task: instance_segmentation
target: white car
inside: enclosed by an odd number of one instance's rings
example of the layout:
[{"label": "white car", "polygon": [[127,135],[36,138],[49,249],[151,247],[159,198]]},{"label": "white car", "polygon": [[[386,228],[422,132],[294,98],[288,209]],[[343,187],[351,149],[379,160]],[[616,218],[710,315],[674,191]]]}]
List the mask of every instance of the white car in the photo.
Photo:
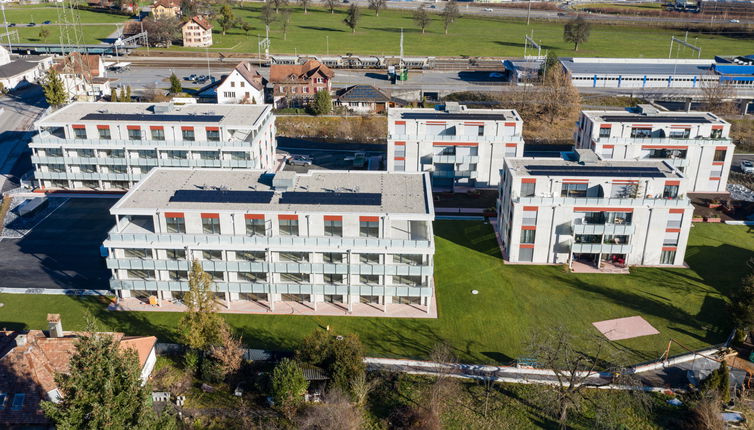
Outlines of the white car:
[{"label": "white car", "polygon": [[493,12],[493,9],[491,8],[484,8],[483,11],[486,12]]},{"label": "white car", "polygon": [[741,169],[744,173],[753,174],[754,174],[754,164],[752,161],[748,160],[742,160],[740,164]]},{"label": "white car", "polygon": [[740,20],[736,19],[732,19],[728,21],[731,23],[740,23]]}]

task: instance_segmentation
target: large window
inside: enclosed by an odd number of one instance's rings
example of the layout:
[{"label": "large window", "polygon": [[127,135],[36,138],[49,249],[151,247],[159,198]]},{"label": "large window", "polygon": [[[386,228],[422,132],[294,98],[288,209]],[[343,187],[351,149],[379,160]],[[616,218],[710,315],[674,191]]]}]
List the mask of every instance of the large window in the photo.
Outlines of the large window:
[{"label": "large window", "polygon": [[204,234],[220,234],[220,222],[219,218],[202,218],[202,225]]},{"label": "large window", "polygon": [[323,276],[325,284],[342,284],[344,279],[342,274],[324,274]]},{"label": "large window", "polygon": [[370,237],[375,238],[379,236],[379,221],[360,221],[360,237]]},{"label": "large window", "polygon": [[281,282],[298,283],[308,283],[310,278],[310,274],[300,273],[281,273],[280,276]]},{"label": "large window", "polygon": [[252,262],[262,262],[266,260],[266,255],[265,251],[236,251],[236,260],[242,260]]},{"label": "large window", "polygon": [[335,263],[342,263],[344,258],[342,253],[323,253],[323,262],[332,264]]},{"label": "large window", "polygon": [[185,219],[182,217],[166,217],[166,225],[168,233],[186,233],[185,223]]},{"label": "large window", "polygon": [[180,150],[167,150],[169,151],[164,151],[163,154],[169,159],[188,159],[188,151]]},{"label": "large window", "polygon": [[259,218],[249,219],[248,217],[245,221],[246,229],[246,234],[252,236],[256,235],[259,236],[266,236],[266,228],[265,221],[263,218]]},{"label": "large window", "polygon": [[367,264],[379,264],[380,262],[380,254],[370,253],[361,253],[363,254],[359,254],[359,259],[360,263]]},{"label": "large window", "polygon": [[405,285],[409,286],[418,287],[422,285],[422,277],[420,276],[396,275],[392,276],[393,284]]},{"label": "large window", "polygon": [[182,128],[182,139],[185,141],[195,141],[195,133],[193,128]]},{"label": "large window", "polygon": [[535,195],[535,191],[536,183],[534,182],[522,182],[521,185],[521,197],[532,197]]},{"label": "large window", "polygon": [[690,137],[690,130],[691,129],[688,128],[684,129],[676,129],[672,130],[668,133],[670,138],[681,139],[686,139]]},{"label": "large window", "polygon": [[324,219],[324,230],[325,236],[342,237],[342,220]]},{"label": "large window", "polygon": [[363,284],[372,285],[376,285],[380,283],[380,276],[378,275],[360,275],[359,280],[360,283]]},{"label": "large window", "polygon": [[519,249],[519,257],[518,261],[523,262],[532,262],[533,260],[533,256],[534,248],[528,247],[523,248],[523,247]]},{"label": "large window", "polygon": [[203,250],[202,253],[202,260],[217,261],[222,260],[222,251],[220,250]]},{"label": "large window", "polygon": [[715,151],[713,161],[719,162],[724,161],[725,161],[727,150],[723,149],[719,149]]},{"label": "large window", "polygon": [[663,246],[677,246],[679,241],[680,236],[680,232],[666,232],[664,236],[663,242]]},{"label": "large window", "polygon": [[279,252],[278,254],[280,261],[287,262],[309,262],[309,253],[303,252]]},{"label": "large window", "polygon": [[404,122],[404,124],[400,124],[396,123],[395,128],[395,134],[399,136],[407,135],[406,134],[406,126]]},{"label": "large window", "polygon": [[100,140],[111,140],[111,135],[110,128],[108,127],[104,127],[102,128],[98,128],[98,132]]},{"label": "large window", "polygon": [[151,128],[150,131],[151,135],[151,139],[157,141],[163,141],[165,140],[165,136],[164,129],[161,127],[157,128]]},{"label": "large window", "polygon": [[262,282],[267,282],[267,274],[259,272],[238,272],[237,275],[239,280],[242,281],[253,282],[257,283]]},{"label": "large window", "polygon": [[661,252],[660,263],[661,264],[666,265],[670,265],[675,264],[676,252],[677,251],[668,250],[664,250]]},{"label": "large window", "polygon": [[295,236],[299,235],[299,224],[298,219],[279,219],[279,229],[281,235],[291,236]]},{"label": "large window", "polygon": [[652,133],[652,129],[650,128],[637,128],[635,127],[631,129],[631,137],[634,138],[647,138],[651,137]]},{"label": "large window", "polygon": [[87,139],[87,136],[86,129],[82,127],[78,128],[78,127],[73,129],[74,133],[74,138],[77,139]]},{"label": "large window", "polygon": [[208,129],[206,130],[207,140],[210,141],[216,142],[220,141],[220,131],[216,129]]},{"label": "large window", "polygon": [[561,191],[561,197],[586,197],[588,186],[588,184],[584,183],[563,183]]},{"label": "large window", "polygon": [[167,258],[171,260],[184,260],[186,257],[186,251],[183,249],[167,249],[166,252]]},{"label": "large window", "polygon": [[680,228],[682,224],[683,218],[683,213],[676,213],[672,212],[668,214],[667,224],[666,228]]},{"label": "large window", "polygon": [[606,138],[610,137],[611,131],[611,127],[601,127],[599,130],[599,137],[602,138]]},{"label": "large window", "polygon": [[128,279],[143,279],[141,280],[150,279],[155,279],[155,272],[152,270],[141,270],[131,269],[127,271],[127,275]]},{"label": "large window", "polygon": [[415,266],[419,266],[423,264],[423,255],[419,254],[393,254],[393,263],[398,264],[403,264]]},{"label": "large window", "polygon": [[128,131],[128,139],[131,140],[142,140],[141,128],[130,128],[129,126]]},{"label": "large window", "polygon": [[525,244],[533,244],[535,240],[536,232],[536,230],[521,230],[521,238],[520,243]]},{"label": "large window", "polygon": [[150,249],[136,248],[129,248],[124,250],[125,258],[136,258],[141,259],[152,258],[152,252]]},{"label": "large window", "polygon": [[674,199],[678,197],[679,186],[677,185],[665,185],[663,193],[663,198],[670,199]]},{"label": "large window", "polygon": [[168,276],[169,274],[169,279],[173,281],[187,281],[188,279],[188,272],[183,270],[170,270]]}]

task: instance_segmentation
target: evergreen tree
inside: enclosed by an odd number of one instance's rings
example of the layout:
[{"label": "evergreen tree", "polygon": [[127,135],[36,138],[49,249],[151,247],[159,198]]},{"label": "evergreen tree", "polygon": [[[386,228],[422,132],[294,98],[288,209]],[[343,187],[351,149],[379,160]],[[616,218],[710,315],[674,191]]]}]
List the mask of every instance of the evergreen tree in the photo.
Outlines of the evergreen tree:
[{"label": "evergreen tree", "polygon": [[170,93],[175,94],[182,92],[182,87],[181,83],[179,79],[175,74],[176,73],[172,73],[170,77]]},{"label": "evergreen tree", "polygon": [[119,430],[156,428],[157,420],[151,407],[149,388],[142,385],[138,358],[134,350],[121,351],[111,335],[106,333],[94,333],[81,337],[76,346],[76,350],[70,361],[70,373],[59,373],[55,378],[62,398],[59,403],[44,401],[41,406],[45,414],[59,430],[90,429],[104,429]]},{"label": "evergreen tree", "polygon": [[60,107],[68,102],[68,96],[61,78],[55,70],[50,70],[43,84],[43,91],[48,104],[53,107]]},{"label": "evergreen tree", "polygon": [[123,102],[131,102],[131,93],[132,93],[130,85],[126,86],[126,92]]},{"label": "evergreen tree", "polygon": [[288,417],[292,417],[297,409],[304,401],[303,397],[308,387],[308,383],[304,377],[302,369],[296,361],[284,357],[274,369],[271,380],[273,397],[276,407]]},{"label": "evergreen tree", "polygon": [[211,276],[204,271],[198,261],[194,259],[189,276],[189,291],[185,294],[184,303],[187,308],[180,322],[181,339],[183,344],[194,350],[204,350],[218,341],[220,327],[224,322],[215,311],[216,304],[214,294],[212,290],[213,282]]},{"label": "evergreen tree", "polygon": [[346,18],[342,21],[352,30],[352,33],[355,33],[357,28],[360,17],[360,10],[356,4],[352,3],[348,10]]},{"label": "evergreen tree", "polygon": [[736,326],[741,329],[746,329],[754,327],[754,275],[747,275],[742,281],[742,286],[732,294],[731,301],[729,307]]},{"label": "evergreen tree", "polygon": [[226,3],[222,5],[219,16],[220,15],[217,19],[218,23],[220,24],[222,35],[226,35],[227,31],[233,28],[237,25],[237,21],[232,9],[229,4]]},{"label": "evergreen tree", "polygon": [[303,340],[300,348],[296,352],[296,357],[303,362],[324,368],[330,375],[334,385],[343,392],[353,394],[351,390],[355,381],[359,379],[365,374],[364,355],[364,348],[358,336],[354,334],[349,334],[345,336],[336,336],[329,332],[321,330],[316,330]]},{"label": "evergreen tree", "polygon": [[110,101],[113,102],[117,102],[118,100],[117,89],[115,88],[111,88]]},{"label": "evergreen tree", "polygon": [[332,109],[332,100],[330,94],[327,90],[321,90],[316,93],[314,103],[312,107],[312,111],[317,115],[326,115],[331,113]]}]

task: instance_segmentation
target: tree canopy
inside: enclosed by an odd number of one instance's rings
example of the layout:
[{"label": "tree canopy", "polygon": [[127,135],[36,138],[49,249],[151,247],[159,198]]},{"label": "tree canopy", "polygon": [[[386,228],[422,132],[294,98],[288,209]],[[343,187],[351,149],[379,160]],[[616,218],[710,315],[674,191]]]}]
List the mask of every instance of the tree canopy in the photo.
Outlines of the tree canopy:
[{"label": "tree canopy", "polygon": [[42,85],[45,98],[48,104],[53,107],[60,107],[68,102],[68,95],[61,78],[55,70],[50,70],[48,73],[46,78]]},{"label": "tree canopy", "polygon": [[577,51],[580,44],[587,42],[589,38],[591,29],[591,24],[585,20],[582,16],[577,16],[577,17],[567,22],[564,27],[563,38],[565,42],[569,42],[574,44],[574,50]]},{"label": "tree canopy", "polygon": [[198,350],[204,350],[211,345],[217,344],[219,340],[219,329],[224,322],[216,312],[216,305],[214,293],[212,288],[213,282],[211,276],[204,271],[198,261],[194,260],[189,276],[189,288],[184,297],[184,303],[187,308],[180,321],[180,331],[182,343],[190,348]]}]

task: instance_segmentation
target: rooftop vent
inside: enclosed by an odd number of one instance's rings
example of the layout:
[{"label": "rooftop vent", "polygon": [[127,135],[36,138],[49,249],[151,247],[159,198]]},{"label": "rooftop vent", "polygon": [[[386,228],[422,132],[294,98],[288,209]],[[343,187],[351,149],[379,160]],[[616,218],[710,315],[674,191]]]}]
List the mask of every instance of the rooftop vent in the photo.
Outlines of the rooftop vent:
[{"label": "rooftop vent", "polygon": [[599,157],[590,149],[575,149],[576,156],[576,160],[581,164],[590,164],[595,163],[599,161]]},{"label": "rooftop vent", "polygon": [[272,181],[272,185],[275,191],[285,191],[290,190],[294,188],[296,183],[296,172],[290,171],[280,171],[275,174]]},{"label": "rooftop vent", "polygon": [[659,113],[659,111],[655,106],[648,104],[640,104],[637,106],[637,110],[640,114],[645,115],[654,115]]},{"label": "rooftop vent", "polygon": [[15,338],[15,342],[16,346],[21,347],[26,345],[27,343],[27,335],[25,334],[17,334]]},{"label": "rooftop vent", "polygon": [[174,110],[175,106],[173,103],[166,103],[164,104],[155,104],[153,110],[155,114],[161,114],[168,113]]},{"label": "rooftop vent", "polygon": [[446,102],[445,107],[445,111],[448,113],[458,113],[463,112],[467,109],[465,105],[461,105],[457,102]]},{"label": "rooftop vent", "polygon": [[63,332],[62,323],[61,319],[60,314],[48,314],[47,319],[48,323],[49,337],[52,338],[59,338],[63,337]]}]

